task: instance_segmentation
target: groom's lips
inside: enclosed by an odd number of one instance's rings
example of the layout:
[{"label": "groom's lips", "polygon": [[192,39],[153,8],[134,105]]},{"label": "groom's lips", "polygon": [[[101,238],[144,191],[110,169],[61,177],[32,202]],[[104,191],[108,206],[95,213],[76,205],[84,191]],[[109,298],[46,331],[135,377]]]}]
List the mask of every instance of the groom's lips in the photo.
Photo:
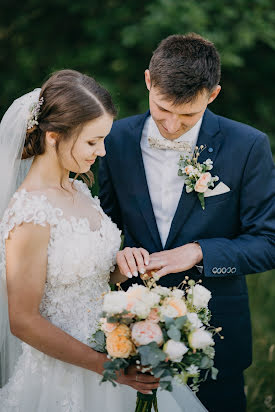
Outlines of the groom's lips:
[{"label": "groom's lips", "polygon": [[95,162],[95,158],[94,160],[86,160],[88,163],[93,164]]}]

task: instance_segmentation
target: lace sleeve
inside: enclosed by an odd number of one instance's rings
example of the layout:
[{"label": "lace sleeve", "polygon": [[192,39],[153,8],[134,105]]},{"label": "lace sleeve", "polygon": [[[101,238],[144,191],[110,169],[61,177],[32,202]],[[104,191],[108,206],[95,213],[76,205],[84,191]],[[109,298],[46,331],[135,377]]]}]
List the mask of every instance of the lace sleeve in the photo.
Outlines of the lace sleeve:
[{"label": "lace sleeve", "polygon": [[62,209],[55,208],[49,203],[45,195],[29,192],[24,189],[15,193],[8,208],[5,212],[1,222],[2,230],[1,229],[3,239],[7,239],[9,237],[9,233],[13,230],[15,226],[21,225],[23,223],[31,223],[38,224],[42,226],[46,226],[46,224],[55,225],[58,223],[58,218],[63,215]]}]

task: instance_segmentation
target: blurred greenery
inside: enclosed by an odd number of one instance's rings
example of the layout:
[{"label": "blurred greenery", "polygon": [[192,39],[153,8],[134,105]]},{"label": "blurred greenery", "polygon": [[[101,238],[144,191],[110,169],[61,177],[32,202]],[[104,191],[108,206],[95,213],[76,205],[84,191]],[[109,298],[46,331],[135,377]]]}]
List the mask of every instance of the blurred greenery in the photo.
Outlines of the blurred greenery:
[{"label": "blurred greenery", "polygon": [[[24,93],[41,85],[51,72],[65,68],[73,68],[93,76],[110,91],[119,110],[119,118],[146,111],[148,97],[144,83],[143,74],[148,65],[152,52],[163,37],[176,33],[197,32],[215,43],[222,57],[222,92],[210,108],[217,113],[251,125],[267,133],[270,137],[272,149],[275,154],[275,118],[273,114],[275,60],[274,56],[275,42],[275,10],[270,0],[212,0],[197,2],[182,0],[123,0],[90,1],[86,0],[50,0],[43,2],[36,0],[0,0],[0,77],[2,81],[0,107],[0,117],[13,100]],[[275,342],[274,320],[272,313],[275,290],[273,279],[275,272],[267,274],[248,276],[254,332],[254,365],[246,372],[249,412],[255,412],[275,409],[275,379],[273,350]]]}]

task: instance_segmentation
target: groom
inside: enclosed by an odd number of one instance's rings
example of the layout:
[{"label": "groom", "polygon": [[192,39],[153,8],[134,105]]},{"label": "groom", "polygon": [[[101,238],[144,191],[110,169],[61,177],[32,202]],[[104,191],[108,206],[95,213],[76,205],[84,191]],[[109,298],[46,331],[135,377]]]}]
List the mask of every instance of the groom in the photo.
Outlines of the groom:
[{"label": "groom", "polygon": [[[249,307],[245,275],[272,269],[275,263],[275,172],[267,136],[254,128],[214,114],[207,107],[220,93],[220,57],[213,44],[196,34],[170,36],[162,41],[152,56],[149,67],[145,72],[145,80],[149,95],[150,111],[115,122],[106,142],[106,157],[100,160],[100,198],[104,210],[122,230],[124,235],[124,247],[142,247],[150,253],[149,269],[155,269],[162,276],[158,284],[169,287],[178,285],[186,275],[196,280],[202,279],[203,285],[211,291],[210,307],[212,315],[211,325],[223,327],[224,340],[216,339],[215,365],[219,370],[217,381],[209,379],[201,385],[198,397],[210,412],[245,412],[245,402],[243,372],[251,363],[251,331]],[[212,176],[219,176],[212,193],[208,188],[203,211],[196,191],[187,194],[183,176],[178,176],[178,162],[181,154],[193,153],[195,146],[207,146],[198,159],[199,164],[210,158],[213,163]],[[126,287],[141,279],[134,277],[126,282]]]}]

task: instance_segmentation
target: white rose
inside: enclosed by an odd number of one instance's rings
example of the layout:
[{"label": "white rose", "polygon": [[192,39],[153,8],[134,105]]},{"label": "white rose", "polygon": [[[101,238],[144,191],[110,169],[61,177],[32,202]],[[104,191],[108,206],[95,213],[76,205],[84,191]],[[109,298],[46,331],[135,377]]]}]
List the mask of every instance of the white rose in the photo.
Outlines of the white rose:
[{"label": "white rose", "polygon": [[160,296],[157,294],[152,292],[147,288],[143,286],[139,285],[135,285],[130,287],[126,293],[127,303],[127,310],[136,315],[142,318],[146,318],[149,314],[152,307],[156,306],[160,300]]},{"label": "white rose", "polygon": [[174,289],[171,294],[172,297],[178,299],[182,299],[184,294],[183,290],[179,289]]},{"label": "white rose", "polygon": [[188,350],[188,349],[185,344],[181,342],[177,342],[171,339],[164,344],[163,350],[167,355],[170,360],[174,362],[179,362],[182,360],[183,356]]},{"label": "white rose", "polygon": [[127,301],[125,292],[121,291],[112,291],[114,292],[110,292],[104,296],[103,309],[103,311],[107,313],[109,315],[121,313],[125,310],[126,310],[127,305]]},{"label": "white rose", "polygon": [[197,329],[189,335],[188,340],[190,347],[194,349],[203,349],[207,347],[207,346],[211,346],[214,345],[214,341],[213,341],[211,333],[202,329]]},{"label": "white rose", "polygon": [[197,313],[187,313],[187,318],[188,320],[191,324],[192,328],[196,328],[195,329],[199,328],[203,325],[198,316]]},{"label": "white rose", "polygon": [[153,293],[157,294],[161,296],[169,296],[171,294],[171,290],[169,288],[161,286],[157,285],[159,286],[157,286],[151,289],[151,293]]},{"label": "white rose", "polygon": [[197,284],[192,288],[194,289],[190,289],[188,293],[193,294],[193,305],[198,308],[206,308],[211,297],[211,292],[203,286],[198,284]]}]

